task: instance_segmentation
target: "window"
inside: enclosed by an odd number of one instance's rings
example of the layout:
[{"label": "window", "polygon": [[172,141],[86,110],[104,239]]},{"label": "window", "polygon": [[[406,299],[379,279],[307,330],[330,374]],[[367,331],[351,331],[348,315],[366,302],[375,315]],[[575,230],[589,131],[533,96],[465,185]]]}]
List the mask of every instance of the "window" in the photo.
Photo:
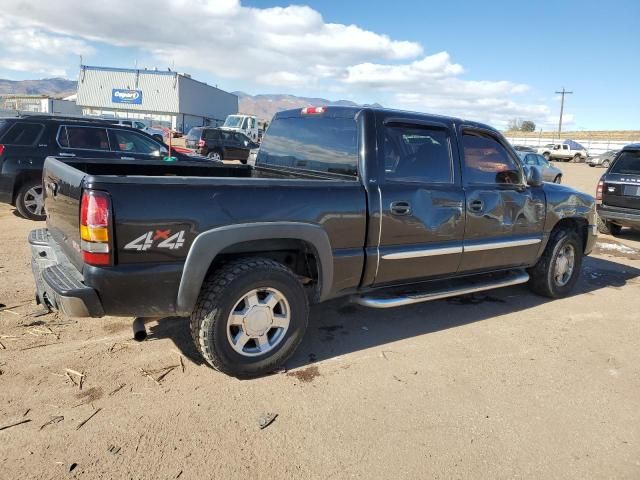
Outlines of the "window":
[{"label": "window", "polygon": [[249,119],[248,117],[244,119],[241,129],[246,130],[249,128]]},{"label": "window", "polygon": [[203,129],[198,127],[194,128],[192,128],[187,135],[187,139],[194,140],[199,140],[201,137],[203,133]]},{"label": "window", "polygon": [[125,126],[130,126],[128,127],[132,126],[132,122],[128,120],[124,120],[120,122],[121,124]]},{"label": "window", "polygon": [[357,138],[356,123],[354,118],[327,117],[323,115],[311,115],[299,117],[276,117],[272,122],[264,138],[256,160],[258,166],[276,166],[352,176],[357,176]]},{"label": "window", "polygon": [[60,129],[58,140],[61,146],[69,148],[96,150],[109,150],[109,143],[106,129],[102,128],[86,127],[67,126]]},{"label": "window", "polygon": [[449,137],[447,131],[442,129],[412,126],[385,126],[383,152],[386,178],[390,180],[417,181],[431,183],[451,183],[453,178]]},{"label": "window", "polygon": [[138,129],[142,129],[146,128],[146,125],[144,123],[140,122],[133,122],[133,126]]},{"label": "window", "polygon": [[610,173],[623,174],[640,175],[640,151],[623,151],[614,162],[610,170]]},{"label": "window", "polygon": [[219,138],[220,137],[219,132],[218,130],[212,129],[206,129],[204,134],[204,138],[211,140],[215,140]]},{"label": "window", "polygon": [[43,129],[43,125],[39,124],[18,122],[11,126],[2,138],[2,144],[25,146],[29,146],[33,145],[40,135],[40,134]]},{"label": "window", "polygon": [[135,132],[123,130],[114,130],[110,130],[110,133],[114,150],[122,152],[138,153],[159,156],[162,146],[154,141],[143,136]]},{"label": "window", "polygon": [[535,166],[540,165],[540,162],[537,155],[531,154],[529,154],[525,156],[524,160],[524,164],[526,165]]},{"label": "window", "polygon": [[490,136],[479,133],[465,132],[463,136],[464,159],[466,182],[470,184],[522,184],[522,179],[520,170],[503,145]]}]

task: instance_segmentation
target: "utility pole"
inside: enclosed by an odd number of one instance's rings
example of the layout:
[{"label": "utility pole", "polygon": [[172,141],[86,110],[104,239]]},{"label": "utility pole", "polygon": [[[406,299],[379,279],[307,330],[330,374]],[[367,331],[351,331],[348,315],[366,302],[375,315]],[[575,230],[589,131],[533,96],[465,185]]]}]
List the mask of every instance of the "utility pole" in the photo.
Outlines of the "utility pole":
[{"label": "utility pole", "polygon": [[561,95],[561,106],[559,122],[558,131],[558,141],[560,141],[560,139],[562,128],[562,122],[564,105],[565,95],[574,93],[571,91],[566,91],[564,87],[563,86],[562,91],[558,91],[554,92]]}]

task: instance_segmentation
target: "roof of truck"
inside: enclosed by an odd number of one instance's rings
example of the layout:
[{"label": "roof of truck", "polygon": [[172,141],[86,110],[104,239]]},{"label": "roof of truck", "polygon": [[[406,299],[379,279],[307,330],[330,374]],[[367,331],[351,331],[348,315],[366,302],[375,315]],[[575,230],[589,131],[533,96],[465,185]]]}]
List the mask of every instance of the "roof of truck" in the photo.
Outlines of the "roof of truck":
[{"label": "roof of truck", "polygon": [[621,149],[624,150],[640,150],[640,143],[634,143],[626,145]]},{"label": "roof of truck", "polygon": [[[489,125],[478,122],[450,116],[420,112],[403,110],[369,106],[324,106],[320,105],[317,107],[322,107],[326,109],[326,113],[343,116],[344,115],[355,116],[359,111],[367,110],[375,112],[394,113],[401,115],[409,115],[439,121],[444,120],[477,127],[497,132],[499,133],[497,129]],[[281,111],[275,114],[273,118],[281,117],[302,116],[304,108],[298,108]]]}]

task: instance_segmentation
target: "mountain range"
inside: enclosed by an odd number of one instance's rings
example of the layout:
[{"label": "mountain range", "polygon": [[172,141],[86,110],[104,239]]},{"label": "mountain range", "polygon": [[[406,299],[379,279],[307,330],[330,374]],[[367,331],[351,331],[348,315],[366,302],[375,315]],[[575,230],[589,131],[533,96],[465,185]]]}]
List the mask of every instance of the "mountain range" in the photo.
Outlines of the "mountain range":
[{"label": "mountain range", "polygon": [[[312,106],[358,106],[358,104],[347,100],[332,101],[323,98],[303,97],[287,94],[265,94],[251,95],[242,91],[231,92],[239,97],[239,111],[245,114],[256,115],[259,119],[270,120],[275,113],[282,110]],[[77,89],[77,81],[61,78],[46,78],[48,79],[13,81],[13,80],[0,79],[0,95],[13,94],[46,95],[61,98],[74,94]],[[377,103],[372,106],[379,106]]]}]

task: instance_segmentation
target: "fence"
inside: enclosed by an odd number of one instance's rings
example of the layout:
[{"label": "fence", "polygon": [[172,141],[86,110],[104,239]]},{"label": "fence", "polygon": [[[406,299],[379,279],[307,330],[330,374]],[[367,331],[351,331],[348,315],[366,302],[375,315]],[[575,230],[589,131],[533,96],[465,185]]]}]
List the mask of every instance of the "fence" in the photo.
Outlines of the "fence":
[{"label": "fence", "polygon": [[[588,152],[590,156],[598,155],[610,150],[618,150],[627,145],[633,143],[640,143],[640,138],[634,141],[624,140],[612,140],[600,137],[601,138],[593,139],[589,137],[586,139],[576,139],[575,141],[584,146]],[[558,141],[557,137],[545,136],[540,135],[536,137],[529,136],[527,137],[519,137],[507,136],[506,138],[514,145],[520,145],[534,147],[541,147],[550,143],[562,143],[565,139]]]}]

